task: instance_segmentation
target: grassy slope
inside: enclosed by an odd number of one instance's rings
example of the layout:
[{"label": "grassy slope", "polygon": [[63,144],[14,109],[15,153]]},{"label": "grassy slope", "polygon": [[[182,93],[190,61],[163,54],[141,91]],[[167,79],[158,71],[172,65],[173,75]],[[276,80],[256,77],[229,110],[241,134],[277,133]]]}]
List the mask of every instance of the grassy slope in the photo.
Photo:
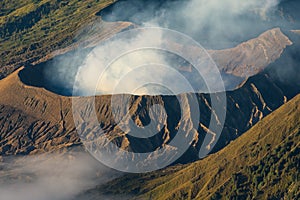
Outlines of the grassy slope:
[{"label": "grassy slope", "polygon": [[300,94],[293,99],[268,116],[239,138],[220,151],[200,161],[184,166],[179,166],[152,173],[139,175],[128,175],[111,182],[100,188],[87,192],[91,193],[104,190],[109,193],[132,193],[138,196],[138,199],[248,199],[278,199],[285,197],[288,199],[300,199],[299,155],[300,147],[300,124],[299,120],[300,116]]},{"label": "grassy slope", "polygon": [[0,76],[1,79],[23,64],[33,62],[58,49],[64,48],[73,43],[82,26],[96,19],[95,13],[113,2],[113,0],[86,0],[84,1],[76,0],[16,0],[12,1],[8,0],[4,0],[0,2]]}]

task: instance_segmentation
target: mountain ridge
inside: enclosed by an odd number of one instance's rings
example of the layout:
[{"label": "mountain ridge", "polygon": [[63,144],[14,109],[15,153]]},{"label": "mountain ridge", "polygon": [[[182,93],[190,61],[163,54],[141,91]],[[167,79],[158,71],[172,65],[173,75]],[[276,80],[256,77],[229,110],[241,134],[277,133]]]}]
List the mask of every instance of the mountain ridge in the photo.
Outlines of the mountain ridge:
[{"label": "mountain ridge", "polygon": [[[27,68],[20,69],[4,79],[0,80],[0,93],[4,94],[0,101],[0,105],[8,107],[6,112],[2,112],[2,116],[0,123],[4,127],[14,126],[18,118],[11,120],[11,125],[7,119],[14,115],[9,108],[19,109],[21,112],[20,117],[28,116],[36,116],[25,123],[18,125],[19,129],[12,138],[8,136],[9,129],[5,128],[1,128],[1,141],[0,143],[2,155],[6,155],[24,153],[26,154],[47,151],[57,146],[61,147],[81,144],[75,129],[71,110],[72,98],[63,96],[50,92],[43,88],[39,88],[27,85],[21,82],[21,76],[25,76],[24,71],[31,69]],[[227,113],[235,113],[235,116],[229,117],[225,123],[224,132],[215,149],[220,149],[244,132],[256,123],[295,95],[298,87],[294,85],[287,90],[281,88],[282,82],[275,83],[273,79],[269,77],[268,73],[261,73],[248,79],[240,88],[234,91],[227,92],[228,108]],[[99,106],[99,120],[110,127],[114,123],[109,106],[110,95],[100,97],[96,105]],[[148,105],[142,109],[142,115],[133,114],[134,118],[144,124],[149,109],[150,102],[159,102],[164,104],[166,97],[150,97],[138,98],[131,96],[132,102],[143,105]],[[202,116],[200,120],[203,129],[198,130],[200,140],[205,132],[211,112],[209,104],[208,95],[204,94],[198,94]],[[124,139],[125,148],[134,149],[141,152],[161,146],[157,141],[164,143],[168,141],[162,141],[162,136],[159,136],[156,142],[144,141],[148,144],[143,147],[136,145],[133,138],[129,139],[129,143],[127,137],[116,137],[116,143],[122,143]],[[183,162],[191,161],[190,158],[195,158],[197,149],[202,142],[196,143],[191,147],[184,157],[189,158]],[[26,135],[32,134],[44,139],[35,141],[34,138],[30,138]],[[236,119],[243,119],[243,122],[236,123]],[[20,138],[24,139],[23,144],[19,143]],[[180,112],[175,111],[176,115],[180,114]],[[283,93],[290,92],[287,96]],[[113,129],[108,132],[118,131]],[[42,144],[47,144],[45,149]],[[48,130],[47,134],[42,130]],[[157,119],[150,119],[155,121]]]},{"label": "mountain ridge", "polygon": [[[146,174],[129,174],[117,179],[97,188],[88,191],[82,196],[92,196],[102,192],[109,194],[122,194],[123,192],[135,195],[137,199],[218,199],[226,197],[238,198],[263,199],[277,199],[284,198],[297,199],[300,195],[299,190],[300,186],[298,181],[299,179],[299,157],[300,125],[298,120],[300,115],[300,95],[298,95],[262,120],[240,137],[218,152],[213,154],[204,159],[190,164],[174,166],[159,171]],[[260,174],[258,169],[263,170],[264,174]],[[281,190],[283,185],[289,188]],[[235,188],[230,188],[230,185],[235,185]],[[291,179],[293,174],[298,174]],[[276,172],[270,169],[277,170]]]}]

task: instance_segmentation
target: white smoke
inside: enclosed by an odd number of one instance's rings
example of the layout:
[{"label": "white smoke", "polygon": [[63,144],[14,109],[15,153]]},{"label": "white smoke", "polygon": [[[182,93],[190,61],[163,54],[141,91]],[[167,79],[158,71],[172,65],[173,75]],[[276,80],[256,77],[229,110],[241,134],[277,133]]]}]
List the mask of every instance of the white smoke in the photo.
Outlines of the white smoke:
[{"label": "white smoke", "polygon": [[[177,28],[202,43],[220,47],[224,45],[230,47],[240,43],[239,39],[247,40],[247,34],[253,32],[256,36],[260,34],[264,28],[262,24],[268,20],[268,16],[272,11],[276,10],[279,0],[254,0],[250,1],[232,0],[197,0],[168,2],[158,11],[151,11],[156,6],[148,6],[138,13],[132,13],[132,7],[136,6],[138,1],[130,0],[113,9],[111,13],[112,16],[125,16],[130,15],[130,20],[141,22],[142,26],[160,26],[168,28]],[[130,48],[135,45],[134,42],[138,42],[147,46],[148,41],[155,40],[162,42],[164,41],[159,31],[157,34],[149,35],[142,33],[137,36],[139,40],[114,40],[112,45],[101,44],[96,47],[92,55],[87,56],[84,63],[79,69],[77,76],[78,81],[75,83],[74,92],[75,95],[91,95],[96,93],[101,94],[123,93],[146,94],[165,94],[163,88],[151,87],[146,88],[137,84],[145,75],[148,71],[142,70],[131,79],[118,85],[121,78],[138,66],[154,63],[169,66],[175,65],[158,52],[152,51],[142,51],[132,52],[119,58],[108,66],[106,60],[112,53],[118,51],[121,47],[125,50]],[[53,77],[53,73],[50,74],[52,81],[64,85],[68,85],[73,84],[74,79],[67,78],[71,74],[75,74],[73,70],[78,70],[65,66],[66,70],[59,70],[67,75],[61,74],[57,77]],[[155,77],[164,85],[174,84],[174,74],[162,71],[158,73],[148,73],[147,76]],[[185,87],[178,86],[178,91],[183,92],[188,92]],[[99,71],[106,71],[102,75],[100,83],[99,82]],[[231,84],[229,80],[225,80],[226,83]],[[95,82],[99,84],[96,87]],[[229,88],[235,88],[230,85]],[[117,84],[119,88],[115,88]],[[61,59],[60,62],[65,62]]]},{"label": "white smoke", "polygon": [[[235,21],[233,20],[238,20],[238,17],[242,17],[248,14],[252,15],[256,13],[262,18],[266,19],[269,12],[276,8],[279,3],[279,0],[253,0],[251,1],[239,0],[191,0],[184,8],[177,11],[179,13],[178,17],[183,17],[188,29],[199,31],[206,27],[211,28],[216,30],[213,31],[219,31],[229,29],[235,26]],[[246,24],[246,26],[253,26],[253,24]],[[255,28],[255,26],[251,28]]]},{"label": "white smoke", "polygon": [[[158,30],[157,35],[149,35],[145,32],[141,32],[135,39],[118,38],[110,42],[109,45],[100,45],[94,49],[92,53],[88,55],[83,65],[79,69],[76,83],[74,89],[75,94],[84,95],[90,95],[94,94],[96,89],[96,94],[130,93],[132,93],[133,87],[139,87],[138,83],[142,81],[144,73],[136,76],[129,79],[123,76],[144,65],[152,65],[156,63],[163,65],[169,65],[164,56],[154,50],[139,50],[131,51],[132,47],[137,46],[148,46],[148,41],[152,40],[161,41],[162,37],[161,33]],[[158,73],[155,77],[156,81],[163,83],[167,75],[166,73]],[[108,60],[111,54],[121,51],[129,53],[124,55],[119,55],[113,60]],[[142,91],[148,93],[151,91]],[[121,79],[126,78],[126,81]],[[155,69],[159,71],[159,68]],[[138,90],[140,88],[134,88]]]},{"label": "white smoke", "polygon": [[210,48],[218,48],[231,47],[244,40],[249,34],[252,37],[265,31],[266,27],[266,23],[273,14],[281,0],[254,0],[250,1],[240,0],[201,0],[173,1],[169,0],[161,4],[159,0],[154,1],[151,3],[147,2],[143,8],[143,1],[134,0],[121,1],[120,5],[114,7],[106,13],[104,11],[104,19],[113,21],[126,20],[132,21],[139,24],[148,25],[157,25],[177,30],[186,33],[204,45]]}]

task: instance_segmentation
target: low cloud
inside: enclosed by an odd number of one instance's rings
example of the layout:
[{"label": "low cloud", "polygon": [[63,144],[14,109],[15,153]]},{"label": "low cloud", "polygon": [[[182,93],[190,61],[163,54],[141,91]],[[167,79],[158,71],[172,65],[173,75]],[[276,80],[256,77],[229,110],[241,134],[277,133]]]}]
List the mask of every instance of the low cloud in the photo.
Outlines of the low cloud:
[{"label": "low cloud", "polygon": [[78,153],[52,154],[48,154],[32,156],[25,156],[4,158],[5,161],[1,163],[0,182],[0,199],[11,200],[68,200],[74,198],[79,194],[88,189],[93,188],[97,185],[105,183],[115,177],[117,177],[121,174],[102,165],[89,156],[87,153],[82,153]]}]

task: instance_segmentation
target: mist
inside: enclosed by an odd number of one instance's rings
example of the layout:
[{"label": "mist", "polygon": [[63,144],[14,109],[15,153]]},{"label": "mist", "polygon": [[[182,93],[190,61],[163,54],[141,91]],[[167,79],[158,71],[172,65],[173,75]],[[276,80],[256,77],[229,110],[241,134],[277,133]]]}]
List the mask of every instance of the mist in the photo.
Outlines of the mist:
[{"label": "mist", "polygon": [[104,20],[111,21],[129,21],[142,26],[158,26],[177,30],[186,34],[192,37],[203,45],[206,49],[219,49],[230,48],[263,32],[281,23],[287,23],[289,21],[279,18],[278,7],[280,0],[256,0],[250,1],[228,0],[188,0],[184,1],[174,0],[161,1],[161,0],[148,1],[130,0],[121,0],[106,9],[102,10],[99,14]]},{"label": "mist", "polygon": [[[47,80],[52,83],[64,88],[70,94],[77,96],[90,96],[95,95],[125,93],[141,95],[170,95],[178,93],[191,92],[208,93],[221,91],[209,91],[206,79],[214,80],[224,85],[224,90],[233,89],[239,85],[244,79],[228,74],[221,74],[223,80],[218,79],[218,73],[209,74],[201,71],[201,74],[194,73],[194,66],[180,58],[167,55],[159,51],[131,51],[135,46],[147,46],[149,42],[155,40],[163,45],[166,40],[176,41],[165,36],[159,31],[150,35],[141,31],[140,34],[131,35],[131,37],[120,38],[116,37],[99,43],[92,48],[79,47],[75,53],[58,59],[54,58],[53,66],[49,67],[44,73]],[[256,37],[268,29],[279,26],[285,28],[296,27],[299,23],[290,21],[281,13],[280,0],[258,0],[250,1],[228,0],[221,1],[217,0],[197,0],[181,1],[175,0],[163,1],[159,0],[151,1],[129,0],[120,0],[96,14],[106,21],[129,21],[140,27],[158,27],[174,29],[192,38],[206,49],[218,49],[231,48],[245,41]],[[174,85],[174,80],[180,80],[183,78],[181,82],[176,84],[175,90],[167,86]],[[128,51],[127,55],[117,55],[116,52],[122,52]],[[175,70],[167,70],[161,66],[166,66]],[[87,29],[93,29],[93,27],[83,27]],[[185,70],[191,66],[192,70]],[[82,32],[95,32],[90,30]],[[184,83],[189,82],[190,86]],[[89,36],[84,34],[84,38]],[[113,59],[111,55],[116,55]]]},{"label": "mist", "polygon": [[[18,156],[4,157],[4,161],[1,162],[0,183],[0,199],[11,200],[63,200],[78,199],[77,196],[89,189],[93,188],[121,175],[122,174],[104,166],[92,158],[88,153],[80,152],[68,152],[66,153],[51,153],[28,156]],[[102,199],[109,199],[104,194]],[[120,199],[122,198],[114,197],[116,199]],[[80,199],[84,199],[83,195]]]}]

